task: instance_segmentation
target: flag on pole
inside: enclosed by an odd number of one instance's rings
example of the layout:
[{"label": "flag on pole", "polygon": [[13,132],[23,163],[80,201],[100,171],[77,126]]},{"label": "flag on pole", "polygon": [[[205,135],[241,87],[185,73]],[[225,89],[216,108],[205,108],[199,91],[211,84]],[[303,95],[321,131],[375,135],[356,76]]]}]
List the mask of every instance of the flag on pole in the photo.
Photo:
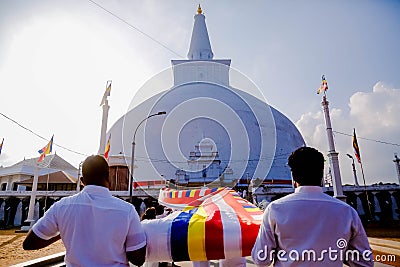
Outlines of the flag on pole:
[{"label": "flag on pole", "polygon": [[44,159],[46,155],[50,154],[52,151],[53,140],[54,134],[51,139],[47,145],[37,152],[41,154],[38,160],[38,162],[44,161],[42,160]]},{"label": "flag on pole", "polygon": [[318,88],[317,93],[318,94],[319,94],[328,90],[328,86],[327,82],[325,78],[325,75],[322,75],[322,82],[320,87]]},{"label": "flag on pole", "polygon": [[110,145],[111,133],[110,135],[107,142],[105,149],[104,154],[105,159],[108,160],[109,157]]},{"label": "flag on pole", "polygon": [[361,163],[361,159],[360,152],[356,136],[355,127],[353,130],[353,139],[352,143],[353,143],[354,152],[358,162]]},{"label": "flag on pole", "polygon": [[3,138],[1,143],[0,146],[0,156],[1,154],[4,141],[4,138]]},{"label": "flag on pole", "polygon": [[102,100],[100,104],[100,106],[104,105],[106,100],[108,96],[110,96],[111,89],[111,85],[112,81],[110,80],[108,81],[107,82],[106,89],[103,96]]}]

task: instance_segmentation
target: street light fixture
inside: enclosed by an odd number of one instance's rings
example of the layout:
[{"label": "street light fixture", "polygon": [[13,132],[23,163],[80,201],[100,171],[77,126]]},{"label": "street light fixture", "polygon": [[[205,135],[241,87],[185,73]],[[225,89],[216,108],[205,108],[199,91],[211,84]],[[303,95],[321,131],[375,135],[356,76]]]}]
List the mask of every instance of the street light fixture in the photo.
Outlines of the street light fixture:
[{"label": "street light fixture", "polygon": [[79,192],[80,190],[81,182],[82,170],[82,166],[83,162],[82,160],[79,164],[78,171],[78,175],[77,186],[76,191]]},{"label": "street light fixture", "polygon": [[357,178],[355,164],[353,156],[349,155],[351,154],[346,154],[351,160],[352,158],[352,165],[354,177],[355,182],[355,186],[359,187],[357,186],[359,186]]},{"label": "street light fixture", "polygon": [[165,115],[167,113],[164,111],[160,111],[162,112],[155,113],[148,116],[141,121],[136,128],[134,132],[132,144],[131,164],[130,180],[129,185],[129,201],[132,205],[132,201],[133,181],[134,166],[135,156],[135,148],[136,144],[135,142],[136,134],[141,124],[147,120],[148,119],[155,116],[161,115]]}]

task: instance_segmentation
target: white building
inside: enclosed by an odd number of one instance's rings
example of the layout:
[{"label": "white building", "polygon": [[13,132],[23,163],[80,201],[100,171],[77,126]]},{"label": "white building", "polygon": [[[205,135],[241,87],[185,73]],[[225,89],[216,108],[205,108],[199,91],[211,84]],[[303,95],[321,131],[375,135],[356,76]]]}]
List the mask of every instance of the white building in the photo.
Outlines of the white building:
[{"label": "white building", "polygon": [[[30,180],[34,175],[34,171],[36,163],[37,165],[38,158],[33,158],[29,159],[25,159],[15,164],[8,167],[0,167],[0,191],[17,191],[18,185],[24,182]],[[62,171],[67,179],[68,183],[74,183],[76,184],[76,180],[72,180],[78,177],[78,170],[69,163],[56,154],[52,154],[45,157],[43,161],[38,164],[38,175],[43,176],[49,174],[56,173]]]},{"label": "white building", "polygon": [[[135,181],[143,181],[164,179],[168,180],[173,179],[178,175],[181,182],[191,177],[204,178],[209,181],[232,175],[229,179],[252,179],[276,181],[280,184],[292,185],[290,170],[286,163],[290,153],[299,147],[305,145],[303,138],[293,123],[281,113],[267,104],[257,87],[244,76],[230,67],[231,59],[215,59],[212,51],[204,16],[200,9],[194,17],[194,25],[187,60],[172,60],[172,69],[157,75],[144,85],[144,92],[140,90],[133,100],[132,108],[112,126],[106,136],[111,135],[110,163],[112,164],[114,155],[124,155],[127,160],[126,166],[130,166],[130,159],[133,135],[137,129],[135,156]],[[218,159],[203,161],[203,157],[193,157],[191,153],[195,146],[206,141],[211,144],[214,152],[218,151]],[[143,119],[164,110],[168,114],[161,116],[153,116],[138,126]],[[171,73],[171,84],[160,78]],[[219,164],[218,171],[213,167]]]},{"label": "white building", "polygon": [[210,140],[205,139],[204,141],[195,146],[194,151],[191,151],[187,163],[188,167],[188,171],[180,169],[176,171],[176,185],[189,185],[194,186],[205,185],[210,183],[215,182],[219,185],[227,184],[232,185],[234,181],[233,178],[233,173],[232,169],[228,166],[223,169],[221,163],[218,152]]}]

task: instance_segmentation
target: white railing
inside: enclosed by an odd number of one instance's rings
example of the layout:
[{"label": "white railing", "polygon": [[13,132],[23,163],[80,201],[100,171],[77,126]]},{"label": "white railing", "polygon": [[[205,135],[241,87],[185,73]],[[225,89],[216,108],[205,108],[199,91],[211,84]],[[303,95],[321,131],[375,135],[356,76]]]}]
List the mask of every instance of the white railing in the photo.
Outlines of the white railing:
[{"label": "white railing", "polygon": [[[37,191],[36,196],[38,198],[45,196],[50,197],[64,197],[73,195],[77,193],[77,191]],[[139,189],[133,190],[133,196],[143,197],[152,196],[156,198],[158,197],[160,188],[155,188],[153,189],[144,189],[146,190]],[[4,198],[12,196],[14,196],[18,198],[22,198],[31,196],[31,191],[0,191],[0,198]],[[111,194],[117,197],[129,197],[129,192],[127,191],[111,191]]]}]

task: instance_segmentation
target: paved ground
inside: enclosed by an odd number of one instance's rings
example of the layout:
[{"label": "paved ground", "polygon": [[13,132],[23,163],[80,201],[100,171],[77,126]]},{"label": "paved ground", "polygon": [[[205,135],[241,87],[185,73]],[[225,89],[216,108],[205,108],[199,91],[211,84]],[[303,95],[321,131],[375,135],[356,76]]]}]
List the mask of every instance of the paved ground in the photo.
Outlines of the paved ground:
[{"label": "paved ground", "polygon": [[32,251],[24,251],[22,248],[22,243],[25,238],[26,233],[16,233],[14,228],[11,230],[0,230],[0,266],[8,266],[19,263],[53,254],[58,252],[65,251],[64,246],[60,240],[50,246],[43,249]]}]

